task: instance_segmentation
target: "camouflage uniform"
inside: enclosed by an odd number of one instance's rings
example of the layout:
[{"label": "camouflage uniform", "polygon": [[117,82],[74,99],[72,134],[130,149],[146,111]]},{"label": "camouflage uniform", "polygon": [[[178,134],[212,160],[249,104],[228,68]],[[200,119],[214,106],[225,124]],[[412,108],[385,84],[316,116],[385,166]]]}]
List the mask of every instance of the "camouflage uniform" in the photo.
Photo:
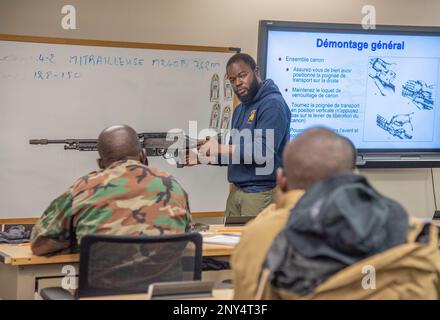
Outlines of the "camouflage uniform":
[{"label": "camouflage uniform", "polygon": [[79,179],[64,193],[53,201],[35,226],[31,236],[32,247],[38,247],[39,254],[58,252],[69,248],[75,250],[82,237],[88,234],[137,235],[154,235],[182,233],[189,230],[191,216],[186,193],[173,177],[150,166],[146,166],[138,161],[130,160],[122,160],[114,163],[107,169],[91,173]]}]

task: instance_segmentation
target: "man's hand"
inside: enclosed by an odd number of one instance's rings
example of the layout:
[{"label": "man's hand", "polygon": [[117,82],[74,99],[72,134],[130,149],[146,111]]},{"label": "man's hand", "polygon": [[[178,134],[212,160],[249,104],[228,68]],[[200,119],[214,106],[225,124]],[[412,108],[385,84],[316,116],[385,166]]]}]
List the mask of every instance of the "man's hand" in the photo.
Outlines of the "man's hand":
[{"label": "man's hand", "polygon": [[231,156],[235,150],[235,146],[227,144],[227,145],[220,144],[216,138],[207,138],[206,140],[202,140],[197,146],[198,152],[195,152],[190,150],[186,153],[184,166],[193,166],[199,164],[218,164],[218,155],[220,154],[224,156]]},{"label": "man's hand", "polygon": [[215,139],[208,139],[199,149],[199,156],[206,157],[217,157],[219,154],[223,156],[232,156],[235,150],[235,146],[234,145],[226,144],[221,144]]},{"label": "man's hand", "polygon": [[220,146],[217,140],[218,139],[207,139],[206,142],[201,145],[199,149],[199,156],[204,157],[214,156],[218,154],[219,152],[219,146]]},{"label": "man's hand", "polygon": [[184,161],[183,166],[189,166],[187,167],[194,166],[200,164],[211,164],[215,163],[215,157],[213,156],[207,156],[203,154],[198,154],[193,151],[188,151],[186,154]]},{"label": "man's hand", "polygon": [[200,164],[199,160],[198,159],[198,155],[196,152],[189,150],[188,151],[185,155],[183,166],[194,166]]}]

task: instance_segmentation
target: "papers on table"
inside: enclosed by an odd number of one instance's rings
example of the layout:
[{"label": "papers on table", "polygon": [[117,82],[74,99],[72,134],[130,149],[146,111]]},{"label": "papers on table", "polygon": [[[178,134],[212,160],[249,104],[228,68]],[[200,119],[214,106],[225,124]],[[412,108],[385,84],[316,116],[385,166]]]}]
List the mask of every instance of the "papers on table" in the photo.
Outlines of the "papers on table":
[{"label": "papers on table", "polygon": [[234,246],[238,244],[240,240],[240,235],[238,234],[218,234],[216,235],[207,235],[203,237],[203,242],[206,243],[217,244]]}]

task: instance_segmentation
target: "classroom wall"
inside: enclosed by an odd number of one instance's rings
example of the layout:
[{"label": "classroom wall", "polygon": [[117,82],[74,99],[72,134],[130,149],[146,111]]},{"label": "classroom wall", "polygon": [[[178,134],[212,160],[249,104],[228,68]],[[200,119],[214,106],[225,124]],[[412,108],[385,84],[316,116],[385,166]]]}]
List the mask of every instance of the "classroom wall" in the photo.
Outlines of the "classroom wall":
[{"label": "classroom wall", "polygon": [[[371,0],[367,1],[343,0],[241,0],[125,0],[0,0],[0,33],[27,35],[125,41],[224,46],[241,47],[243,51],[256,56],[258,31],[258,20],[275,20],[352,23],[360,23],[362,16],[361,9],[363,5],[375,5],[378,24],[386,24],[440,26],[440,0]],[[440,198],[440,169],[433,169],[434,185],[430,168],[429,169],[362,170],[379,190],[402,203],[411,214],[421,217],[430,217],[435,210],[433,184],[436,191],[437,205]],[[77,11],[77,30],[62,30],[61,25],[61,9],[64,4],[73,4]]]}]

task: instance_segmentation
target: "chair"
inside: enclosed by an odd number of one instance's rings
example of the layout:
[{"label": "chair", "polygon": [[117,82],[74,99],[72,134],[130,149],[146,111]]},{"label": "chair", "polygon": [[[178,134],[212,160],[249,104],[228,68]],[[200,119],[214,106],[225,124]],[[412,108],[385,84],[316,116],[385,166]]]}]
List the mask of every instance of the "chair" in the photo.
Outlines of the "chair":
[{"label": "chair", "polygon": [[103,235],[88,235],[82,238],[80,249],[79,282],[75,297],[66,290],[59,287],[45,288],[40,291],[41,297],[48,300],[66,299],[123,294],[146,293],[151,283],[175,281],[201,280],[202,264],[202,236],[198,233],[183,233],[185,234],[154,236],[125,236]]},{"label": "chair", "polygon": [[215,281],[180,281],[178,282],[167,282],[155,283],[150,285],[148,291],[148,300],[167,300],[201,298],[213,297],[213,289],[215,285]]}]

